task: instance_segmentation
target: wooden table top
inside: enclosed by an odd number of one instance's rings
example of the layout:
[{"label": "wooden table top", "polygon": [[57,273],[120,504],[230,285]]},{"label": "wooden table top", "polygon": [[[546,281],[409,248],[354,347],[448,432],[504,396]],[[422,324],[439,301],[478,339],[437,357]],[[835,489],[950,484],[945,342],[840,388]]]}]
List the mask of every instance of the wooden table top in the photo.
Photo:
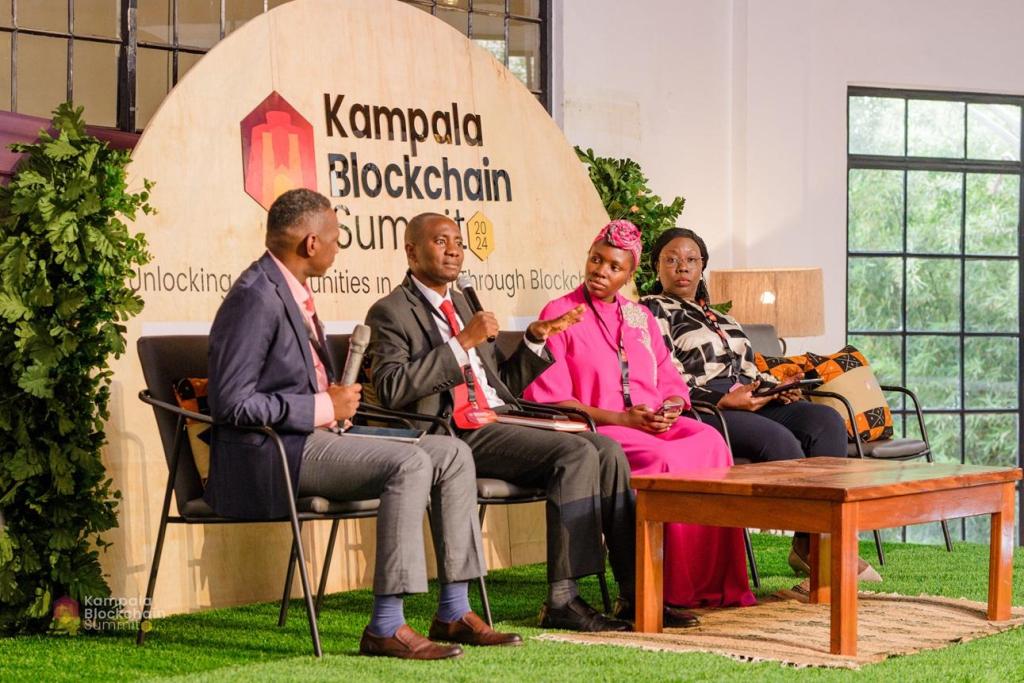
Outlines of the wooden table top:
[{"label": "wooden table top", "polygon": [[707,468],[681,474],[636,475],[632,477],[632,487],[638,490],[723,494],[746,497],[778,497],[835,501],[852,501],[876,499],[922,492],[954,489],[1020,480],[1023,476],[1020,468],[994,467],[945,463],[909,462],[893,462],[873,459],[815,457],[783,461],[745,464],[726,468]]}]

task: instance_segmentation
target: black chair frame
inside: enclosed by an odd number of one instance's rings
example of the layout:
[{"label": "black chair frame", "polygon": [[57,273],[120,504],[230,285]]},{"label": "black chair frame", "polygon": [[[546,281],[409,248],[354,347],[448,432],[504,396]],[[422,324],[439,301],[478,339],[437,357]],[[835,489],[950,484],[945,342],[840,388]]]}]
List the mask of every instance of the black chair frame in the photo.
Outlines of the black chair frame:
[{"label": "black chair frame", "polygon": [[[871,455],[865,452],[862,439],[858,431],[853,427],[854,437],[853,442],[856,452],[856,457],[861,459],[870,458],[889,460],[911,460],[923,457],[931,464],[933,459],[922,410],[918,398],[914,392],[904,387],[893,385],[883,385],[879,387],[884,391],[900,393],[909,397],[914,406],[919,428],[924,445],[923,449],[917,452],[905,455],[886,458]],[[853,406],[847,398],[837,393],[818,390],[808,392],[809,395],[827,398],[839,401],[844,407],[847,413],[850,425],[855,425],[855,412]],[[953,552],[953,546],[947,520],[941,520],[940,523],[947,552]],[[885,564],[885,557],[879,530],[874,530],[873,535],[880,566]]]},{"label": "black chair frame", "polygon": [[[175,433],[173,449],[169,461],[169,473],[165,491],[153,561],[148,581],[146,595],[139,621],[136,642],[139,646],[144,644],[146,629],[142,626],[149,618],[168,524],[232,524],[278,522],[288,522],[291,528],[295,553],[299,560],[300,572],[314,654],[317,658],[323,656],[316,616],[316,612],[301,542],[301,522],[331,518],[331,515],[316,513],[298,513],[295,498],[289,498],[289,513],[286,518],[265,520],[242,520],[220,517],[189,517],[182,515],[170,515],[170,505],[184,439],[186,419],[213,425],[214,421],[208,416],[193,412],[154,398],[147,389],[139,393],[139,399],[156,409],[167,411],[177,416],[177,427]],[[238,429],[266,434],[275,444],[284,477],[285,485],[291,488],[292,484],[283,442],[274,430],[265,426],[242,427],[234,426]]]},{"label": "black chair frame", "polygon": [[[715,416],[718,421],[722,426],[722,433],[731,456],[732,452],[731,441],[728,428],[721,410],[713,403],[691,399],[691,412],[694,418],[700,421],[700,413],[710,414]],[[750,536],[749,529],[743,528],[743,535],[745,550],[750,571],[752,584],[756,588],[760,588],[761,583]]]}]

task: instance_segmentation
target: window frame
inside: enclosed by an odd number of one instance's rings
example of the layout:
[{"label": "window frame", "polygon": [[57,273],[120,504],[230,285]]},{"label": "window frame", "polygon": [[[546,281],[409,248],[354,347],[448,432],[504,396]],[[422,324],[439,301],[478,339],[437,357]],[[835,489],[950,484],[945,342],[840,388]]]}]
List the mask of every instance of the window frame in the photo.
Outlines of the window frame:
[{"label": "window frame", "polygon": [[[18,26],[18,3],[32,0],[0,0],[0,6],[9,5],[11,26],[0,26],[0,33],[10,34],[10,111],[17,111],[18,78],[18,38],[23,35],[62,39],[67,40],[66,99],[73,101],[74,43],[80,41],[119,46],[117,83],[116,126],[121,131],[142,132],[137,127],[137,84],[138,52],[140,48],[172,53],[171,86],[176,85],[180,77],[179,56],[185,54],[201,55],[213,48],[180,43],[177,17],[180,0],[170,0],[172,36],[169,43],[139,39],[137,22],[138,0],[110,0],[119,3],[120,23],[120,36],[116,38],[75,33],[75,0],[67,0],[67,31],[57,31]],[[539,34],[538,89],[530,89],[547,111],[551,111],[551,79],[550,58],[552,1],[538,0],[539,5],[537,18],[511,14],[511,0],[504,0],[504,12],[473,9],[474,0],[467,0],[467,8],[442,6],[445,11],[467,13],[467,37],[472,41],[474,14],[503,18],[503,37],[505,44],[504,64],[507,68],[511,51],[509,47],[510,26],[512,21],[537,25]],[[440,0],[401,0],[407,4],[418,6],[436,16]],[[219,0],[219,41],[226,35],[226,0]],[[263,0],[262,14],[269,10],[269,0]]]},{"label": "window frame", "polygon": [[[848,86],[846,95],[847,153],[846,230],[846,267],[847,289],[845,300],[846,336],[898,337],[900,341],[900,385],[907,386],[908,339],[917,336],[956,338],[959,345],[958,408],[921,408],[924,415],[956,415],[959,421],[960,434],[959,445],[961,463],[967,462],[966,424],[968,415],[1012,414],[1017,416],[1017,468],[1024,464],[1024,366],[1024,268],[1024,97],[1020,96],[963,92]],[[955,253],[921,253],[908,251],[908,174],[911,170],[961,173],[960,247]],[[850,242],[850,172],[854,170],[890,170],[903,172],[902,244],[899,251],[853,251]],[[967,253],[967,177],[971,174],[1016,175],[1018,180],[1017,255]],[[899,330],[850,330],[850,301],[849,278],[851,258],[900,258],[902,262],[901,310],[902,320]],[[941,259],[958,261],[960,268],[959,321],[957,331],[929,331],[909,330],[907,324],[908,259]],[[1017,263],[1018,283],[1018,326],[1016,332],[970,332],[966,330],[966,279],[968,261],[1011,261]],[[1016,338],[1018,365],[1017,408],[967,408],[964,354],[966,338]],[[927,100],[964,103],[964,159],[909,156],[909,100]],[[849,151],[850,134],[850,100],[854,97],[874,97],[904,99],[903,155],[854,154]],[[969,135],[968,121],[970,104],[1007,104],[1021,107],[1021,122],[1019,159],[1015,161],[970,159],[968,155]],[[903,401],[891,410],[902,422],[905,434],[908,416],[914,416],[913,407]],[[1018,545],[1024,545],[1024,506],[1018,505]],[[961,519],[959,537],[966,539],[966,522]],[[1018,481],[1018,502],[1022,486]],[[901,537],[906,540],[905,527]]]}]

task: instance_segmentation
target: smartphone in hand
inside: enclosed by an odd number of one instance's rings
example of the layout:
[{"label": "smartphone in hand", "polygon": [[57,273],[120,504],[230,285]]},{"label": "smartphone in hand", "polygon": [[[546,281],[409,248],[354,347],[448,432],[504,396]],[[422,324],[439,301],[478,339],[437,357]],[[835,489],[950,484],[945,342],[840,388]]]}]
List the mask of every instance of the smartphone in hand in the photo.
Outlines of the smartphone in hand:
[{"label": "smartphone in hand", "polygon": [[680,413],[684,408],[684,404],[676,402],[665,402],[655,413],[664,417],[667,414]]}]

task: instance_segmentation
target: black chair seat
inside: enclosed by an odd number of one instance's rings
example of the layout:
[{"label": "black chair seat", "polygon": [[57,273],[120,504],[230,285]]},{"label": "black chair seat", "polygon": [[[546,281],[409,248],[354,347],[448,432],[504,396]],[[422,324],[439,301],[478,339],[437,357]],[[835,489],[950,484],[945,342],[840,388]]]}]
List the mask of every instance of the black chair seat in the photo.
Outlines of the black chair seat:
[{"label": "black chair seat", "polygon": [[512,502],[521,499],[544,498],[547,492],[543,489],[532,487],[523,487],[504,480],[487,478],[477,478],[478,499],[489,501],[494,500],[499,503]]},{"label": "black chair seat", "polygon": [[[297,513],[334,514],[347,514],[376,511],[379,507],[379,499],[352,501],[333,501],[317,496],[311,496],[297,499]],[[206,519],[217,518],[217,516],[202,497],[187,502],[181,511],[181,516],[187,519]]]},{"label": "black chair seat", "polygon": [[[888,440],[870,441],[861,443],[864,456],[879,459],[909,459],[921,457],[928,449],[928,445],[923,440],[913,439],[886,439]],[[857,458],[857,451],[856,442],[848,445],[848,456]]]}]

